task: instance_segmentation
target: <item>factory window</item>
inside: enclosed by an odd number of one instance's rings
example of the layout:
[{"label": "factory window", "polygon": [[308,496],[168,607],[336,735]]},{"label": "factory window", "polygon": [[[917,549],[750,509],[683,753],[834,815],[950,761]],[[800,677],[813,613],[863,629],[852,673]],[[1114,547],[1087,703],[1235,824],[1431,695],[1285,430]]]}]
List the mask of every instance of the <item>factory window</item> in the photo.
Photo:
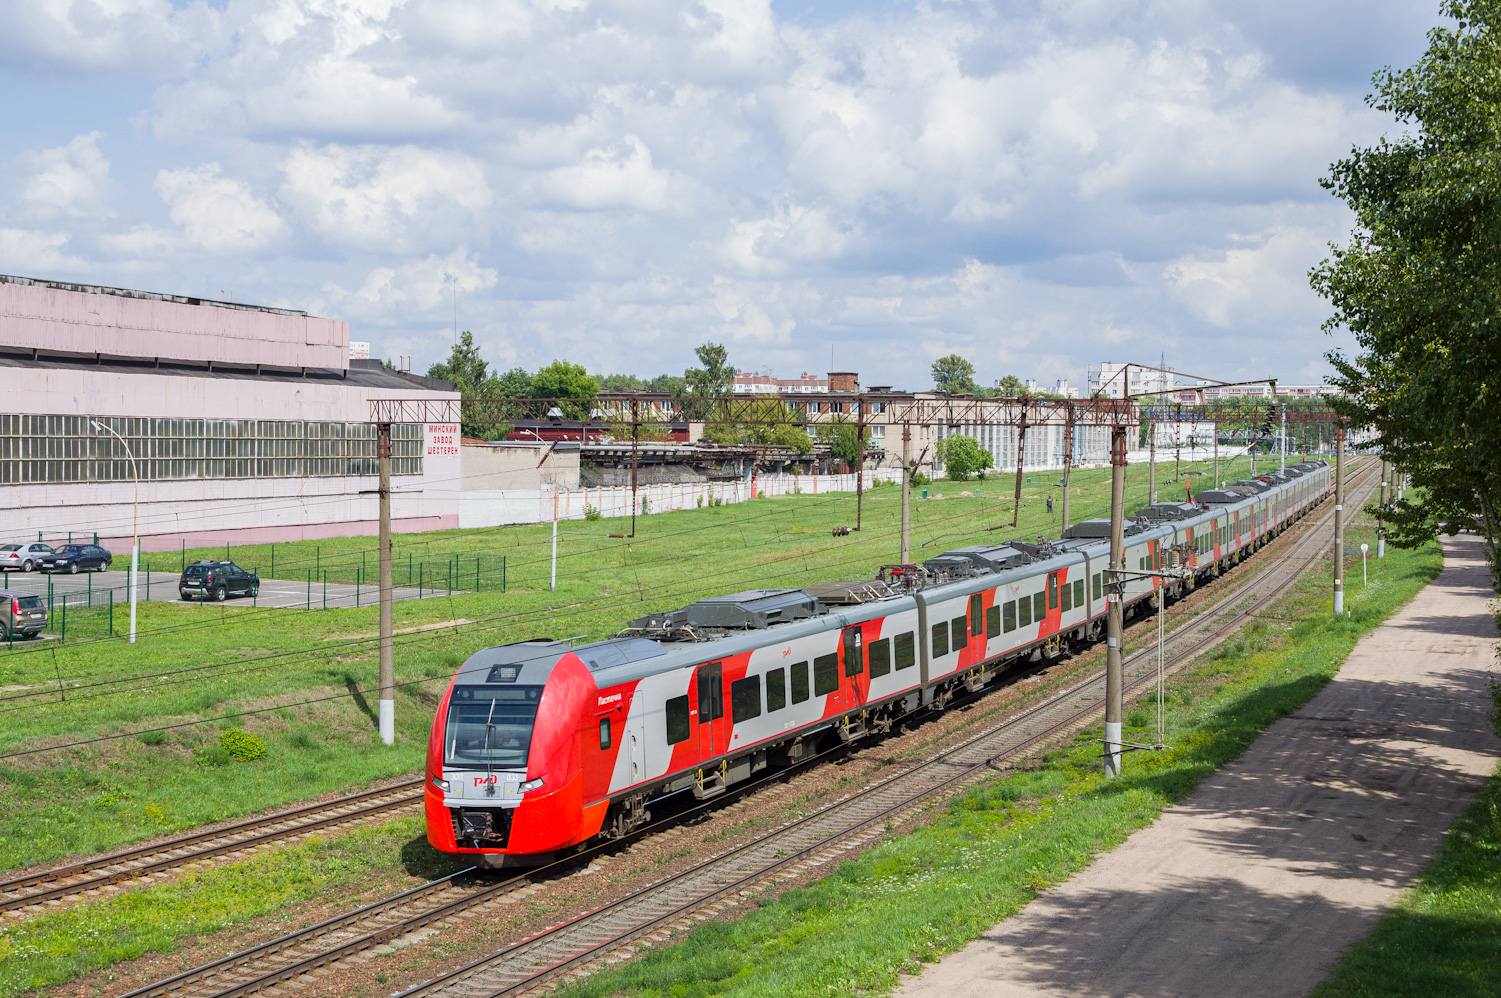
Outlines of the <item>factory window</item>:
[{"label": "factory window", "polygon": [[986,633],[988,638],[993,638],[998,636],[1001,632],[1001,609],[1000,605],[993,605],[986,610]]},{"label": "factory window", "polygon": [[1018,601],[1018,620],[1019,626],[1029,626],[1032,622],[1032,602],[1031,597],[1020,597]]},{"label": "factory window", "polygon": [[948,626],[947,622],[940,622],[933,625],[932,630],[932,654],[934,658],[945,656],[949,653]]},{"label": "factory window", "polygon": [[601,750],[608,750],[611,746],[611,722],[609,717],[599,719],[599,746]]},{"label": "factory window", "polygon": [[836,692],[839,682],[837,653],[823,656],[819,656],[814,659],[814,696],[823,696]]},{"label": "factory window", "polygon": [[791,680],[792,700],[794,704],[803,702],[809,699],[808,661],[802,661],[791,666]]},{"label": "factory window", "polygon": [[732,718],[735,723],[761,716],[761,681],[759,676],[750,676],[731,682],[731,694]]},{"label": "factory window", "polygon": [[890,639],[880,639],[868,645],[869,667],[869,674],[872,679],[889,674],[891,670]]},{"label": "factory window", "polygon": [[915,636],[913,632],[905,632],[895,637],[895,669],[900,670],[911,667],[916,664],[915,641]]},{"label": "factory window", "polygon": [[768,714],[782,709],[786,706],[786,688],[785,669],[779,668],[766,672],[766,701]]},{"label": "factory window", "polygon": [[[131,453],[135,459],[135,472],[142,481],[283,477],[374,476],[376,472],[374,424],[336,422],[102,417],[100,421],[126,440],[124,446],[109,433],[93,429],[87,416],[0,415],[0,484],[132,481]],[[393,424],[393,475],[422,474],[423,428],[418,424]]]},{"label": "factory window", "polygon": [[1007,601],[1003,607],[1003,630],[1008,633],[1016,629],[1017,625],[1017,606],[1016,601]]},{"label": "factory window", "polygon": [[688,696],[685,695],[668,699],[665,706],[666,728],[667,744],[675,744],[688,740],[691,731]]}]

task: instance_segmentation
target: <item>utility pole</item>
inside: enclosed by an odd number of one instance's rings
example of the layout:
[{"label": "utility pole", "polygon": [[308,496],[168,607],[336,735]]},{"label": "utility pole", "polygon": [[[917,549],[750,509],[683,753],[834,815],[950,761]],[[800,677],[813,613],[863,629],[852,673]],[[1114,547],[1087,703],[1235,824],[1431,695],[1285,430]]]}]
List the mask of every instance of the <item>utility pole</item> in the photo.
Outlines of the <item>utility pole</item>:
[{"label": "utility pole", "polygon": [[1149,441],[1149,505],[1157,503],[1157,491],[1155,481],[1155,424],[1149,421],[1147,426]]},{"label": "utility pole", "polygon": [[[1287,410],[1285,403],[1280,406],[1281,414],[1281,427],[1280,431],[1281,437],[1281,443],[1280,447],[1281,455],[1281,470],[1285,472],[1287,464],[1287,439],[1286,432]],[[1275,392],[1275,382],[1273,386]]]},{"label": "utility pole", "polygon": [[1061,524],[1064,532],[1070,524],[1070,471],[1074,458],[1076,409],[1071,403],[1066,408],[1066,421],[1064,443],[1063,494],[1061,512]]},{"label": "utility pole", "polygon": [[385,746],[394,744],[394,670],[391,511],[391,464],[392,440],[390,423],[378,423],[376,429],[376,451],[379,480],[379,690],[378,719],[380,737]]},{"label": "utility pole", "polygon": [[863,396],[858,396],[855,401],[857,412],[857,442],[858,454],[855,468],[857,479],[857,522],[855,528],[856,532],[861,531],[863,510],[863,477],[865,454],[865,409]]},{"label": "utility pole", "polygon": [[1106,690],[1104,752],[1106,777],[1120,776],[1122,747],[1122,668],[1123,596],[1125,560],[1124,553],[1124,515],[1127,427],[1115,424],[1112,428],[1111,449],[1111,523],[1109,569],[1103,578],[1107,609]]},{"label": "utility pole", "polygon": [[1214,480],[1216,489],[1221,488],[1223,484],[1220,479],[1219,459],[1218,448],[1218,422],[1213,422],[1214,432]]},{"label": "utility pole", "polygon": [[1028,408],[1027,400],[1023,399],[1019,429],[1014,501],[1012,527],[1017,527],[1022,490],[1024,451],[1024,444],[1028,424],[1027,420]]},{"label": "utility pole", "polygon": [[1388,461],[1383,456],[1380,472],[1378,503],[1377,532],[1377,559],[1383,559],[1385,539],[1384,532],[1384,516],[1387,500]]},{"label": "utility pole", "polygon": [[639,440],[640,416],[638,399],[634,398],[631,401],[632,428],[631,501],[632,505],[630,538],[634,538],[636,533],[636,517],[639,505],[638,494]]},{"label": "utility pole", "polygon": [[902,478],[900,564],[908,564],[910,533],[910,501],[912,466],[911,455],[911,422],[903,422],[902,427]]},{"label": "utility pole", "polygon": [[1344,548],[1344,523],[1343,508],[1344,486],[1343,474],[1345,433],[1343,423],[1336,426],[1335,441],[1336,452],[1335,469],[1334,548],[1333,609],[1335,616],[1342,616],[1344,612],[1344,568],[1343,564]]}]

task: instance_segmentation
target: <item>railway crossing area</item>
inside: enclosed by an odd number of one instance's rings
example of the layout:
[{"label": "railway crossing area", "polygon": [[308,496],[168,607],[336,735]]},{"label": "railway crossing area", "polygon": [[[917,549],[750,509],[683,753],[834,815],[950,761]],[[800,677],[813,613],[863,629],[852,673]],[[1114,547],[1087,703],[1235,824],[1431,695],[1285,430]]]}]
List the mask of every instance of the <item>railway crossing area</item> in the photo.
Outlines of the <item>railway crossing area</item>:
[{"label": "railway crossing area", "polygon": [[1304,995],[1327,975],[1343,952],[1367,933],[1432,859],[1449,827],[1477,793],[1501,751],[1485,717],[1497,629],[1487,606],[1494,596],[1477,537],[1444,539],[1445,570],[1406,607],[1360,641],[1336,677],[1302,709],[1270,726],[1241,758],[1217,772],[1152,825],[964,948],[906,981],[899,993],[907,998],[949,998],[1105,994]]}]

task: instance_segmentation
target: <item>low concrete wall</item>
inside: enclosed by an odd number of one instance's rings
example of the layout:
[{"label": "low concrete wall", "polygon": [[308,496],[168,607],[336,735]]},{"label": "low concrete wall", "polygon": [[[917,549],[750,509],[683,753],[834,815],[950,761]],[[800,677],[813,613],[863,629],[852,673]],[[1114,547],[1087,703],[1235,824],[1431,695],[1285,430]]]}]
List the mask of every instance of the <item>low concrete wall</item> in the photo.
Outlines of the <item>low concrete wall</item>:
[{"label": "low concrete wall", "polygon": [[556,486],[572,488],[579,484],[580,458],[576,443],[573,447],[555,447],[549,443],[508,441],[482,444],[464,443],[462,447],[462,491],[500,491],[534,489]]}]

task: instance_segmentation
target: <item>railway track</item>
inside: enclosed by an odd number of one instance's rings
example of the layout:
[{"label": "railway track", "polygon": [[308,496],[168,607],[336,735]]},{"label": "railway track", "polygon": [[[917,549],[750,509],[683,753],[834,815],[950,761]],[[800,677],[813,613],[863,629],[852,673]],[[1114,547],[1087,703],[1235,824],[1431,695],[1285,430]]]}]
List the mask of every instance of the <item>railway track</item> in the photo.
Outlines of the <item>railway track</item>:
[{"label": "railway track", "polygon": [[0,881],[0,913],[18,911],[42,904],[54,909],[66,900],[77,900],[112,885],[143,878],[205,860],[237,854],[265,844],[344,825],[422,804],[421,778],[414,778],[391,786],[306,805],[217,828],[195,832]]},{"label": "railway track", "polygon": [[[707,916],[769,879],[821,865],[884,834],[888,823],[898,823],[934,801],[981,778],[995,765],[1013,760],[1095,718],[1103,707],[1104,677],[1096,673],[1020,713],[873,786],[830,803],[751,842],[719,853],[688,869],[404,992],[401,998],[521,994],[638,943],[656,941],[685,919]],[[339,968],[415,939],[452,919],[479,916],[515,902],[536,886],[534,879],[557,865],[497,883],[472,883],[466,870],[131,992],[124,998],[226,998],[252,994],[323,968]],[[1235,630],[1251,614],[1282,593],[1318,555],[1319,528],[1331,520],[1332,511],[1302,525],[1306,533],[1261,573],[1167,636],[1169,664],[1178,668]],[[1155,646],[1129,655],[1124,664],[1127,693],[1156,679]],[[1352,495],[1374,476],[1365,473],[1352,482]],[[571,861],[577,865],[599,850],[590,850]]]}]

